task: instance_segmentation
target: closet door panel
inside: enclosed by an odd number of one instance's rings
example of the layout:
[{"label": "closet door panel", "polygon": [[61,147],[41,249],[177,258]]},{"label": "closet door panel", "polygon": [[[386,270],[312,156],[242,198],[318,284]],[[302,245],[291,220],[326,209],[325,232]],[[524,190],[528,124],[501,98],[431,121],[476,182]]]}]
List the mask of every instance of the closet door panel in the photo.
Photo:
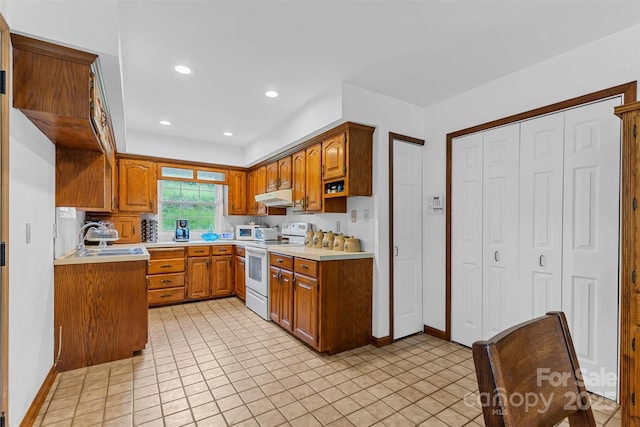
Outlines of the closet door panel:
[{"label": "closet door panel", "polygon": [[581,368],[586,374],[587,390],[615,399],[617,395],[617,381],[606,381],[607,376],[616,379],[617,373],[619,268],[619,224],[620,122],[612,113],[614,107],[620,104],[619,97],[567,111],[565,117],[564,191],[563,234],[563,282],[562,309],[566,314]]},{"label": "closet door panel", "polygon": [[486,290],[483,296],[483,337],[488,338],[517,323],[519,309],[518,282],[518,255],[519,161],[519,123],[483,132],[483,139],[483,271],[483,285]]},{"label": "closet door panel", "polygon": [[519,267],[520,304],[522,308],[518,321],[520,322],[544,315],[548,311],[561,310],[562,282],[562,207],[563,185],[564,129],[564,113],[558,113],[522,122],[520,132],[520,215],[519,228],[520,232]]},{"label": "closet door panel", "polygon": [[482,329],[483,262],[482,257],[482,226],[483,163],[482,134],[472,134],[454,140],[452,148],[452,183],[451,220],[453,225],[451,230],[452,248],[451,285],[452,298],[451,309],[451,325],[452,340],[470,346],[473,342],[483,338]]}]

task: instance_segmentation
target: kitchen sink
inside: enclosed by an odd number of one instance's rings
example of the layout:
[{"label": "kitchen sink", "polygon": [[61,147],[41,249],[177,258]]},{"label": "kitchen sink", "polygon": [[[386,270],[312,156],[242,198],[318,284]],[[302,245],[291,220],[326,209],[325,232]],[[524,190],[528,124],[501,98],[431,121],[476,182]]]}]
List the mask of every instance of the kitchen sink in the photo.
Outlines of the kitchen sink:
[{"label": "kitchen sink", "polygon": [[76,256],[82,257],[105,256],[137,255],[144,254],[144,250],[140,247],[128,248],[117,248],[107,248],[89,249],[85,249],[77,252]]}]

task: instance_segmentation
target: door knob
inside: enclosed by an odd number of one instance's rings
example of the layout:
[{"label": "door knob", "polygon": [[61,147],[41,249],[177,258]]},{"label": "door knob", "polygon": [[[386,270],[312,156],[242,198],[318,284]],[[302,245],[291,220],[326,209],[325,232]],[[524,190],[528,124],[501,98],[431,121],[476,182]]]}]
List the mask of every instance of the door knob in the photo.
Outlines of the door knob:
[{"label": "door knob", "polygon": [[394,246],[394,256],[398,256],[399,252],[398,246]]}]

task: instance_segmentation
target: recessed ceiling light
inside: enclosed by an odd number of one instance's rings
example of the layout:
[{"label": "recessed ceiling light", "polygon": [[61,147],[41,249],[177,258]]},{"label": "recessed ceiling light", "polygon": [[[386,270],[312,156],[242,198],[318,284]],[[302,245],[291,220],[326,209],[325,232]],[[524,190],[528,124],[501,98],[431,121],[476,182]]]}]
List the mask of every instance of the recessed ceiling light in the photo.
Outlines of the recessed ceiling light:
[{"label": "recessed ceiling light", "polygon": [[278,92],[271,90],[268,91],[264,93],[267,97],[274,98],[278,97]]},{"label": "recessed ceiling light", "polygon": [[225,136],[229,136],[227,137],[233,136],[233,133],[231,132],[224,132],[223,135]]},{"label": "recessed ceiling light", "polygon": [[181,74],[187,75],[192,73],[192,71],[189,67],[182,65],[178,65],[174,67],[175,71]]},{"label": "recessed ceiling light", "polygon": [[162,125],[166,126],[170,126],[171,124],[171,122],[166,120],[161,120],[159,123]]}]

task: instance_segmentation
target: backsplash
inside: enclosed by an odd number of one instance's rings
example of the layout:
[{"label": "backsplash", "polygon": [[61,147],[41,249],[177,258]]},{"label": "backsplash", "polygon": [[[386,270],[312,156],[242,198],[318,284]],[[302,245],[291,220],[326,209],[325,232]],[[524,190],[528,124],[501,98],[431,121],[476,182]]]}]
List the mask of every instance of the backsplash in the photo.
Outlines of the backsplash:
[{"label": "backsplash", "polygon": [[74,249],[77,244],[78,233],[84,222],[85,218],[85,212],[81,211],[77,211],[73,208],[66,208],[56,207],[55,214],[56,233],[54,236],[54,257],[59,257]]}]

